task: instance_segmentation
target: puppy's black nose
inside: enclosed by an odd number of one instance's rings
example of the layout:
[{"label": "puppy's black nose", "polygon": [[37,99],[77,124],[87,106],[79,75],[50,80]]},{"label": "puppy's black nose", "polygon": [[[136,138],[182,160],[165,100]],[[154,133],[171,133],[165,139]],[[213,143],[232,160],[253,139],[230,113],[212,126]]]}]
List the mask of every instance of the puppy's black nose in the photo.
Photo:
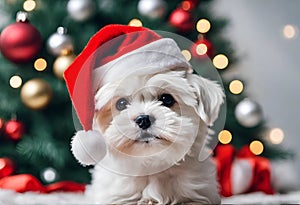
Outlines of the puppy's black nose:
[{"label": "puppy's black nose", "polygon": [[144,130],[150,127],[151,125],[150,116],[148,115],[139,115],[135,120],[136,124],[142,129]]}]

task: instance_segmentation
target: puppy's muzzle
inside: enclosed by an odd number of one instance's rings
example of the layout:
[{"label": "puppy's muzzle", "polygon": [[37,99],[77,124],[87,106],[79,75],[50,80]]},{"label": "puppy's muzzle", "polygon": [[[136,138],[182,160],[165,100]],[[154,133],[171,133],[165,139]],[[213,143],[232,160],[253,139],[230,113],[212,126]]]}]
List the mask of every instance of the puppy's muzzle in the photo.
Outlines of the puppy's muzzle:
[{"label": "puppy's muzzle", "polygon": [[136,117],[135,122],[139,127],[140,128],[144,130],[149,128],[154,121],[154,117],[147,115],[140,115]]}]

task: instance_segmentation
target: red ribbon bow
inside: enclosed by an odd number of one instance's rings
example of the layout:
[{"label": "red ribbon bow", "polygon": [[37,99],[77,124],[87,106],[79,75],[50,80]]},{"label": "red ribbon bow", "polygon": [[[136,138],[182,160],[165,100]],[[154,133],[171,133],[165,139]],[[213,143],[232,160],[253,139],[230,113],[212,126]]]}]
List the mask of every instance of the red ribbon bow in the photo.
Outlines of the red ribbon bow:
[{"label": "red ribbon bow", "polygon": [[232,191],[231,176],[231,170],[234,159],[236,158],[249,160],[249,161],[252,166],[252,181],[250,187],[247,192],[261,191],[267,194],[274,194],[274,191],[271,185],[271,172],[270,163],[268,159],[261,157],[255,155],[250,151],[249,146],[245,146],[240,149],[237,153],[232,145],[218,145],[215,150],[215,159],[217,167],[217,173],[220,186],[221,189],[220,192],[222,196],[228,197],[233,195]]}]

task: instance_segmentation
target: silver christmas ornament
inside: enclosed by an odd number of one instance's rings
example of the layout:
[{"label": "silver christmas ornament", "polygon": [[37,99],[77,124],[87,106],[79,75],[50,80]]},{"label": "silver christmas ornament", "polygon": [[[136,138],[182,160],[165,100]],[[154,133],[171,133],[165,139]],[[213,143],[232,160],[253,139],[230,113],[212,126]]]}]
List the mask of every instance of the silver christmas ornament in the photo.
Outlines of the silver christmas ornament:
[{"label": "silver christmas ornament", "polygon": [[140,0],[138,3],[138,12],[142,15],[146,16],[153,19],[157,18],[161,18],[165,13],[167,4],[166,4],[164,0]]},{"label": "silver christmas ornament", "polygon": [[85,21],[92,17],[95,13],[95,8],[96,6],[94,1],[92,0],[69,0],[68,4],[67,5],[67,10],[72,19],[73,19],[76,21]]},{"label": "silver christmas ornament", "polygon": [[256,126],[262,121],[263,117],[262,109],[259,104],[254,101],[247,98],[238,103],[238,104],[235,109],[235,115],[238,121],[242,126],[250,128]]},{"label": "silver christmas ornament", "polygon": [[67,29],[63,27],[58,27],[57,32],[53,34],[48,38],[47,43],[47,49],[49,53],[56,56],[60,55],[62,52],[67,50],[69,51],[73,51],[74,47],[72,38],[67,33]]}]

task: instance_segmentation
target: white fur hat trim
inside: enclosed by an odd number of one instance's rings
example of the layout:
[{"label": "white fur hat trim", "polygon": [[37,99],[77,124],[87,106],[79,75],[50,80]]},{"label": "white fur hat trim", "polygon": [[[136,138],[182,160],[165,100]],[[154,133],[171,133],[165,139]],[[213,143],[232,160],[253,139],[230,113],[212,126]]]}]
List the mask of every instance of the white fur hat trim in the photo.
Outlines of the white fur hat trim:
[{"label": "white fur hat trim", "polygon": [[83,165],[94,165],[96,164],[103,159],[106,154],[106,148],[107,150],[106,144],[104,139],[99,131],[92,130],[86,131],[81,130],[76,133],[72,140],[71,145],[71,149],[73,154],[78,161]]}]

